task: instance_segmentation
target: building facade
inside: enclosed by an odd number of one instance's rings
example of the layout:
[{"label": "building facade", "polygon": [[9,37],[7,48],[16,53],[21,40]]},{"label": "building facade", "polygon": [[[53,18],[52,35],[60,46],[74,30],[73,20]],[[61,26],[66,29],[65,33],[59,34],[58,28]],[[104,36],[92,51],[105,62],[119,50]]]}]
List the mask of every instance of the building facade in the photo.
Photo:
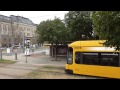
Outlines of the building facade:
[{"label": "building facade", "polygon": [[0,15],[0,47],[10,47],[14,45],[24,45],[24,42],[26,38],[29,39],[30,39],[30,44],[34,44],[37,43],[37,34],[35,33],[36,31],[36,26],[32,21],[27,18],[19,16],[16,16],[12,15],[9,17],[2,15]]}]

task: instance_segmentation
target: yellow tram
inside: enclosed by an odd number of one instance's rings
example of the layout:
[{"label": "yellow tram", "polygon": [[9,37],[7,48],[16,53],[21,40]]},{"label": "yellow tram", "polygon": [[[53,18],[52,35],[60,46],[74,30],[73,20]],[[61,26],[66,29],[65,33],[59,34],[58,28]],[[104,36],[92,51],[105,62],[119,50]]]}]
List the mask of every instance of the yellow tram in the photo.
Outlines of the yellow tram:
[{"label": "yellow tram", "polygon": [[114,47],[106,47],[102,44],[107,41],[105,40],[91,40],[87,41],[76,41],[68,45],[67,62],[67,64],[65,66],[65,71],[69,73],[85,75],[95,76],[102,77],[115,78],[119,78],[120,80],[120,51],[116,51]]}]

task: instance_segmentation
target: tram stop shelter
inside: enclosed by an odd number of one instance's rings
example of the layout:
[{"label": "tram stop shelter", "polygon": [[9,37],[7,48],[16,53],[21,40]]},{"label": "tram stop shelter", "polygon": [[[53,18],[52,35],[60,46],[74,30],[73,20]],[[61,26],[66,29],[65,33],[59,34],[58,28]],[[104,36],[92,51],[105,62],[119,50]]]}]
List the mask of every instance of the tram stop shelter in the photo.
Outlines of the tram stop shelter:
[{"label": "tram stop shelter", "polygon": [[56,53],[56,56],[66,56],[67,54],[68,44],[72,43],[72,41],[62,41],[64,42],[60,41],[62,42],[57,43],[57,46],[56,44],[50,45],[50,56],[53,56],[54,57]]}]

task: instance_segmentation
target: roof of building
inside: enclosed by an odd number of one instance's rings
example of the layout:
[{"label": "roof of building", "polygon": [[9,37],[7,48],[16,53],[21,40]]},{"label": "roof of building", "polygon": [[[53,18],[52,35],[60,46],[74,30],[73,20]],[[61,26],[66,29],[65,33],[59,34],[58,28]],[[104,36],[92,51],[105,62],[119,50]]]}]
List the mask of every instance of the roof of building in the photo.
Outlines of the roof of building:
[{"label": "roof of building", "polygon": [[11,19],[15,22],[22,23],[30,25],[35,25],[30,19],[20,16],[18,16],[10,15]]},{"label": "roof of building", "polygon": [[1,15],[0,16],[0,21],[6,22],[10,23],[11,22],[11,18],[7,16]]},{"label": "roof of building", "polygon": [[0,21],[6,22],[10,23],[12,18],[13,23],[14,22],[16,22],[25,24],[37,26],[29,19],[21,16],[10,15],[10,17],[2,15],[0,15]]}]

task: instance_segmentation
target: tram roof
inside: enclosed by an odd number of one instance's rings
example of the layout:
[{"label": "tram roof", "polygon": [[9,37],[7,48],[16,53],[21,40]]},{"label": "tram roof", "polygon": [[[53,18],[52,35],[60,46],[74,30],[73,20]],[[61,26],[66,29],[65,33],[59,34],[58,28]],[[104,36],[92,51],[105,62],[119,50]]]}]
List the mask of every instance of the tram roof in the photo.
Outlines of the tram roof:
[{"label": "tram roof", "polygon": [[70,47],[75,47],[80,46],[83,47],[81,46],[86,47],[99,47],[103,46],[103,43],[107,40],[87,40],[85,41],[76,41],[68,45]]}]

